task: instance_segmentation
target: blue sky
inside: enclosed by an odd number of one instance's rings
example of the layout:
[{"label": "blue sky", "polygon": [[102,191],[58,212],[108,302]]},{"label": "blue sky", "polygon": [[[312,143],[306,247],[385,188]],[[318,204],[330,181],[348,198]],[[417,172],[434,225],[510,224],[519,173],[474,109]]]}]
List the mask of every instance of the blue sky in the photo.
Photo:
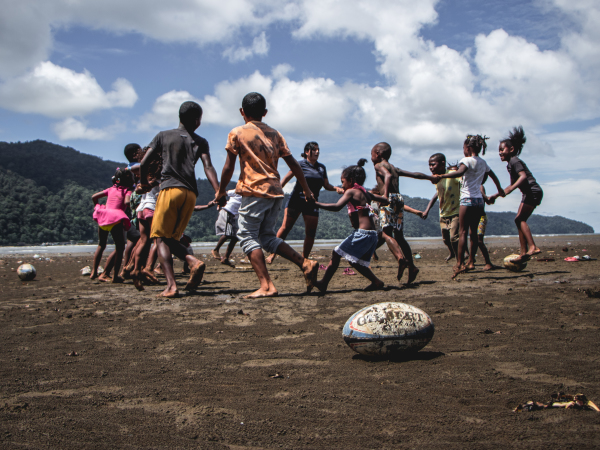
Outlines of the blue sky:
[{"label": "blue sky", "polygon": [[[10,142],[43,139],[111,160],[122,160],[122,149],[128,142],[149,143],[157,131],[177,126],[177,108],[182,101],[192,99],[201,103],[205,112],[199,133],[209,140],[213,162],[220,173],[228,130],[241,123],[238,111],[244,93],[256,90],[267,96],[269,112],[265,120],[284,134],[296,156],[307,141],[316,140],[321,144],[321,161],[327,166],[332,182],[337,182],[342,167],[368,155],[373,144],[385,140],[393,146],[392,163],[404,169],[426,172],[428,156],[442,150],[450,162],[461,157],[462,140],[467,133],[482,133],[491,137],[485,158],[506,186],[509,182],[504,164],[498,159],[497,144],[513,126],[524,125],[528,140],[522,156],[544,189],[545,198],[537,213],[575,218],[600,229],[600,193],[598,140],[600,133],[600,5],[594,0],[474,1],[308,0],[171,0],[86,1],[50,0],[43,2],[8,2],[0,19],[0,140]],[[429,198],[435,190],[427,181],[401,180],[402,193]],[[516,192],[490,208],[497,211],[516,211],[521,198]],[[366,186],[373,185],[373,170],[369,168]]]}]

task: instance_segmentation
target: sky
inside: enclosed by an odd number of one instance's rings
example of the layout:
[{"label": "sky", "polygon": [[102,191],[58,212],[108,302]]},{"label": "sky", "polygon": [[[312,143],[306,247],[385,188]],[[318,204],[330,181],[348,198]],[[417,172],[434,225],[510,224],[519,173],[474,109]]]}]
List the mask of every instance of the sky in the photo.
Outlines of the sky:
[{"label": "sky", "polygon": [[[462,144],[467,133],[490,136],[484,158],[506,187],[509,183],[508,174],[498,155],[498,144],[514,126],[523,125],[528,140],[521,156],[544,190],[544,199],[536,214],[563,216],[582,221],[600,231],[600,151],[600,3],[596,0],[419,0],[173,0],[166,2],[159,0],[0,0],[0,141],[13,142],[42,139],[114,161],[123,161],[123,147],[132,141],[146,146],[158,131],[177,127],[179,104],[190,99],[201,103],[204,113],[198,133],[209,141],[213,162],[219,175],[226,157],[224,148],[229,130],[243,123],[239,110],[244,94],[255,90],[266,96],[268,113],[264,120],[282,133],[298,159],[306,141],[318,141],[331,183],[338,184],[342,168],[370,155],[370,149],[381,140],[391,144],[393,151],[391,162],[404,170],[428,173],[428,157],[442,151],[450,163],[462,158]],[[403,194],[428,198],[435,193],[430,182],[402,178],[400,185]],[[487,209],[491,211],[516,211],[521,200],[518,190]],[[374,185],[374,170],[368,163],[366,187]],[[205,178],[201,163],[196,168],[197,176]],[[279,172],[288,171],[282,160]],[[487,192],[496,191],[490,181]]]}]

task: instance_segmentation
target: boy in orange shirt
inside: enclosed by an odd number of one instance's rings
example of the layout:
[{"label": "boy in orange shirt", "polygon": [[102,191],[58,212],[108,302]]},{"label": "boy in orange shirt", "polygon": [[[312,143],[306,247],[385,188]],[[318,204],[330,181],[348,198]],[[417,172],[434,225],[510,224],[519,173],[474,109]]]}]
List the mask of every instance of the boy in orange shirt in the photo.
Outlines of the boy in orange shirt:
[{"label": "boy in orange shirt", "polygon": [[279,158],[283,158],[302,187],[307,201],[314,201],[314,197],[309,188],[301,168],[291,153],[283,136],[276,130],[261,121],[267,113],[266,100],[261,94],[253,92],[245,95],[240,112],[246,124],[235,128],[229,134],[226,147],[227,156],[215,202],[226,194],[227,186],[233,174],[237,157],[240,157],[240,177],[235,191],[242,196],[238,222],[239,227],[238,236],[241,248],[248,257],[260,282],[260,288],[244,298],[269,297],[279,295],[270,278],[264,258],[263,248],[272,253],[276,253],[294,263],[302,270],[310,293],[316,279],[319,263],[305,258],[276,236],[275,227],[284,197],[277,166]]}]

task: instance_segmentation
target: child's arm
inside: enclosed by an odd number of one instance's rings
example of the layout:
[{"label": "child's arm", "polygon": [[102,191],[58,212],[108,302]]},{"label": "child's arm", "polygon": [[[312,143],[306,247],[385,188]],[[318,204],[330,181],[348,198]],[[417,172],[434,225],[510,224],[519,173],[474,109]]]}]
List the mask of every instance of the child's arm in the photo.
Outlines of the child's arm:
[{"label": "child's arm", "polygon": [[490,171],[486,173],[494,182],[498,190],[498,192],[497,196],[505,197],[506,193],[502,188],[499,180],[495,174],[491,169]]},{"label": "child's arm", "polygon": [[296,176],[297,180],[302,187],[305,195],[306,201],[315,201],[314,196],[307,184],[304,174],[298,162],[292,155],[287,155],[289,156],[282,157],[290,169],[292,173]]},{"label": "child's arm", "polygon": [[527,182],[527,176],[525,172],[526,171],[521,171],[519,172],[518,173],[519,177],[515,182],[515,183],[511,185],[504,189],[505,196],[506,195],[507,195],[518,188],[522,184],[526,182]]},{"label": "child's arm", "polygon": [[227,150],[227,155],[225,163],[222,171],[221,180],[218,190],[216,193],[214,201],[216,203],[221,204],[220,199],[226,195],[227,186],[230,181],[234,171],[236,162],[237,156]]},{"label": "child's arm", "polygon": [[370,201],[374,200],[384,206],[389,205],[389,199],[385,197],[379,195],[372,192],[368,192],[368,200]]},{"label": "child's arm", "polygon": [[423,213],[420,211],[410,207],[406,205],[404,205],[404,210],[408,212],[412,213],[419,216],[420,217],[422,217]]},{"label": "child's arm", "polygon": [[131,192],[127,193],[129,194],[126,194],[124,201],[126,207],[129,207],[130,203]]},{"label": "child's arm", "polygon": [[337,203],[327,203],[315,202],[315,205],[320,208],[330,211],[335,211],[335,212],[339,211],[349,202],[352,197],[352,189],[348,189],[342,196]]},{"label": "child's arm", "polygon": [[451,172],[441,175],[437,175],[437,177],[441,179],[444,178],[457,178],[462,177],[462,175],[466,172],[468,168],[467,167],[464,163],[461,163],[456,171]]},{"label": "child's arm", "polygon": [[410,172],[397,168],[396,169],[397,171],[399,176],[427,180],[433,182],[435,181],[437,184],[436,177],[417,172]]},{"label": "child's arm", "polygon": [[212,201],[205,205],[197,205],[194,207],[194,211],[200,211],[208,209],[214,206],[216,202]]},{"label": "child's arm", "polygon": [[326,177],[325,179],[324,177],[324,184],[323,186],[326,190],[333,191],[337,192],[339,194],[343,194],[344,192],[344,190],[340,187],[331,185]]},{"label": "child's arm", "polygon": [[281,187],[283,188],[294,176],[293,172],[290,170],[283,178],[281,181]]},{"label": "child's arm", "polygon": [[435,204],[438,199],[438,193],[436,192],[428,204],[424,212],[423,212],[421,217],[425,220],[428,216],[430,210]]},{"label": "child's arm", "polygon": [[92,200],[94,204],[94,206],[98,204],[98,200],[101,198],[106,197],[107,195],[104,190],[100,192],[98,192],[92,195]]}]

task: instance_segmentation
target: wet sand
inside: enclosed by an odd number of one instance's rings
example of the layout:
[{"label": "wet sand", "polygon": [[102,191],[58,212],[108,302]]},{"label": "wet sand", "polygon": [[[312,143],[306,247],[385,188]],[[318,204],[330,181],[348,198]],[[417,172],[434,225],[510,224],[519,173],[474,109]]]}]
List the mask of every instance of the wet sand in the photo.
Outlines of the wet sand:
[{"label": "wet sand", "polygon": [[[600,236],[537,237],[543,258],[555,258],[554,262],[531,261],[523,272],[515,273],[501,269],[483,273],[481,256],[474,270],[451,281],[452,263],[445,263],[441,240],[431,245],[412,242],[420,273],[415,284],[408,286],[395,280],[395,265],[387,251],[380,251],[380,260],[371,267],[386,284],[386,290],[369,294],[361,291],[368,283],[363,277],[342,275],[343,263],[325,295],[304,294],[304,281],[298,268],[280,258],[269,268],[280,297],[250,301],[240,298],[259,287],[253,271],[237,253],[235,270],[207,257],[205,280],[196,293],[167,301],[156,297],[162,286],[148,286],[138,293],[130,282],[115,286],[79,276],[79,269],[91,263],[91,254],[51,256],[51,261],[32,261],[39,273],[33,282],[21,282],[14,271],[18,261],[31,262],[30,256],[4,255],[0,264],[0,448],[204,448],[208,449],[309,448],[597,448],[600,444],[600,413],[562,409],[515,413],[511,409],[529,400],[548,401],[553,392],[582,393],[600,405],[600,319],[600,261],[565,262],[563,257],[584,254],[600,257]],[[341,338],[341,328],[351,314],[366,305],[386,301],[406,302],[427,311],[437,328],[430,344],[417,354],[398,360],[369,360],[354,353]],[[489,239],[492,261],[500,266],[503,257],[517,250],[517,238]],[[320,249],[314,254],[320,263],[327,264],[331,250]],[[187,278],[178,276],[182,288]]]}]

